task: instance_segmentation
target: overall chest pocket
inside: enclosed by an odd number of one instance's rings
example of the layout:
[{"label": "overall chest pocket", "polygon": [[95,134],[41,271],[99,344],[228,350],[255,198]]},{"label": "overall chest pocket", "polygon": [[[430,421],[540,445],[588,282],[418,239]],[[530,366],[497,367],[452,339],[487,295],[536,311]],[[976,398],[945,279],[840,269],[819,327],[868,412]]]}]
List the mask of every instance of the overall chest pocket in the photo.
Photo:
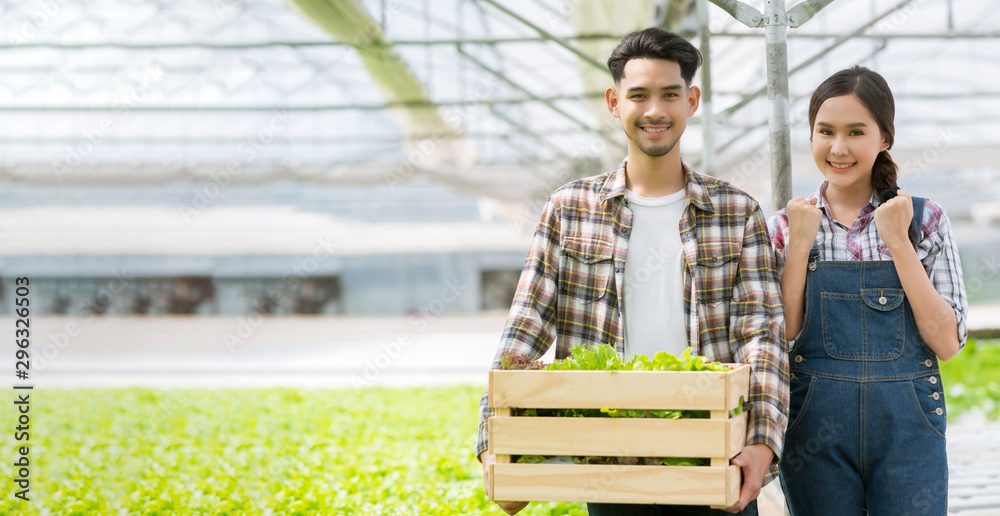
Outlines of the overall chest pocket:
[{"label": "overall chest pocket", "polygon": [[869,288],[860,290],[859,294],[848,294],[828,292],[821,292],[821,305],[824,346],[827,353],[834,358],[848,360],[886,361],[895,359],[902,355],[904,339],[904,306],[905,296],[902,289]]},{"label": "overall chest pocket", "polygon": [[614,276],[613,247],[611,243],[598,240],[574,238],[565,238],[561,243],[562,256],[560,265],[559,286],[560,293],[571,298],[576,302],[582,304],[590,304],[604,296],[612,286]]}]

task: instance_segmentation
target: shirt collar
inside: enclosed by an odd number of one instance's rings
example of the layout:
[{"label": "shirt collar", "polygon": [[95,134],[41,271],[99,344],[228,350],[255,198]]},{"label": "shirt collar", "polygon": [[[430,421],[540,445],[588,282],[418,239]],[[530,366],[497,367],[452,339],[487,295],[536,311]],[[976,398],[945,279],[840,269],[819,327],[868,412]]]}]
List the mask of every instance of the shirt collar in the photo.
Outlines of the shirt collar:
[{"label": "shirt collar", "polygon": [[606,180],[601,192],[601,201],[604,202],[608,200],[619,196],[623,196],[626,189],[626,185],[625,166],[627,161],[626,157],[619,165],[616,171]]},{"label": "shirt collar", "polygon": [[[685,173],[687,197],[690,203],[701,210],[714,213],[715,209],[708,188],[703,177],[695,172],[682,160],[682,168]],[[601,193],[601,202],[624,195],[626,188],[626,177],[625,173],[627,158],[620,163],[616,170],[605,183]]]}]

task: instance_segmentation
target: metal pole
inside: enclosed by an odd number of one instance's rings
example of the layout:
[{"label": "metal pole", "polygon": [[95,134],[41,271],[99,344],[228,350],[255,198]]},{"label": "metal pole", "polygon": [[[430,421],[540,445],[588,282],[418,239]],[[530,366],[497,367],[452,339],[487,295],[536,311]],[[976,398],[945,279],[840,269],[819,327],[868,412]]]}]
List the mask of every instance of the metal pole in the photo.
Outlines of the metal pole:
[{"label": "metal pole", "polygon": [[[901,2],[873,19],[867,22],[850,33],[839,35],[835,41],[821,51],[795,66],[785,77],[790,74],[794,74],[806,68],[844,43],[861,34],[884,18],[885,18],[914,0],[901,0]],[[764,93],[766,88],[762,88],[746,96],[738,103],[728,108],[724,111],[725,115],[730,116],[734,113],[748,104],[753,100]],[[786,36],[782,36],[782,45],[785,46]],[[773,16],[767,20],[773,21]],[[765,29],[765,37],[767,37],[767,32]],[[787,60],[785,66],[787,70]],[[768,28],[772,25],[768,24]]]},{"label": "metal pole", "polygon": [[702,75],[702,91],[701,100],[702,110],[701,115],[702,121],[701,126],[703,138],[703,155],[701,167],[703,172],[707,174],[714,174],[714,158],[715,154],[711,72],[710,36],[708,18],[707,0],[696,0],[699,31],[699,46],[703,58]]},{"label": "metal pole", "polygon": [[786,15],[784,0],[768,0],[765,9],[766,26],[765,31],[767,71],[767,88],[769,107],[772,209],[779,209],[785,206],[791,197],[790,118],[789,114]]}]

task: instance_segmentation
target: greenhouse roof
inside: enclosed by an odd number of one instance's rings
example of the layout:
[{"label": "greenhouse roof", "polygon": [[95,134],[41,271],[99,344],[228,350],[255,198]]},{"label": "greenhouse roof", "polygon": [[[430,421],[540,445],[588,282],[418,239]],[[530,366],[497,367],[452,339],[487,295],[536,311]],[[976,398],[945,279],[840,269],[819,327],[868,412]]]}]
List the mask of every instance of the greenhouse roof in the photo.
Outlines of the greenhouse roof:
[{"label": "greenhouse roof", "polygon": [[[693,0],[618,2],[607,0],[367,0],[213,0],[209,1],[113,0],[0,2],[0,110],[6,123],[0,127],[0,181],[39,185],[164,184],[181,180],[261,186],[280,181],[334,185],[397,185],[419,178],[504,202],[545,194],[571,178],[591,175],[614,165],[626,154],[620,126],[607,112],[603,93],[612,81],[603,63],[622,34],[654,24],[679,32],[698,44],[696,4]],[[1000,20],[995,3],[978,0],[836,0],[801,27],[788,30],[789,89],[794,173],[810,166],[805,112],[811,90],[832,72],[860,63],[885,75],[896,96],[896,150],[907,165],[902,173],[995,166],[1000,152]],[[745,27],[715,5],[708,5],[711,52],[713,173],[725,177],[754,162],[753,191],[767,195],[767,165],[759,152],[768,145],[768,107],[763,29]],[[696,115],[681,146],[688,162],[701,167],[704,128]],[[763,11],[763,0],[749,3]]]}]

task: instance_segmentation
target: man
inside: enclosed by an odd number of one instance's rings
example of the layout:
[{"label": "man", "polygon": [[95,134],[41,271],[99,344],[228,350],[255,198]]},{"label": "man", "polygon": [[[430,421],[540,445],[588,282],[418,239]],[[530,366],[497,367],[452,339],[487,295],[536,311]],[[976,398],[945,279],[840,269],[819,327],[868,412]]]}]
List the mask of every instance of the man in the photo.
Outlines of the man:
[{"label": "man", "polygon": [[[683,38],[654,27],[625,36],[607,62],[616,85],[605,92],[610,115],[620,119],[629,142],[628,155],[616,171],[572,182],[554,191],[545,206],[528,255],[493,367],[498,368],[502,355],[516,353],[538,359],[555,341],[557,360],[566,357],[571,345],[610,343],[627,356],[667,351],[679,355],[687,346],[711,360],[748,363],[752,368],[747,447],[730,462],[742,468],[743,480],[739,501],[725,512],[756,515],[756,499],[763,484],[776,476],[787,421],[788,378],[779,283],[763,215],[755,199],[725,182],[694,172],[681,161],[678,141],[699,104],[700,90],[690,83],[702,60],[699,51]],[[722,514],[709,508],[588,504],[589,514]],[[477,452],[486,476],[494,458],[487,450],[487,419],[491,415],[485,394],[480,407],[481,419]],[[526,506],[526,502],[499,503],[511,515]]]}]

